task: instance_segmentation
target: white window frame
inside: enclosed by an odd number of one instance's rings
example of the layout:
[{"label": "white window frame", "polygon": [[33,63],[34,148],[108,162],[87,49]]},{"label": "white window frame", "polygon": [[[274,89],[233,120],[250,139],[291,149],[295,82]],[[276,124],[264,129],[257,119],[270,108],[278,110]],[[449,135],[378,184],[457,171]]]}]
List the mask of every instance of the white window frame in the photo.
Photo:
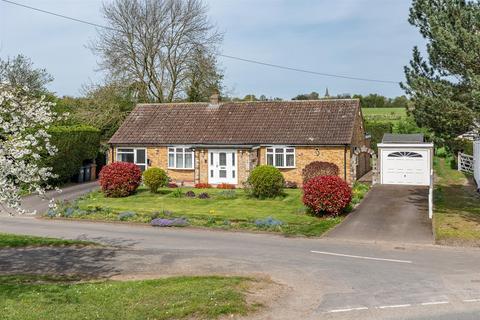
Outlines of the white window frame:
[{"label": "white window frame", "polygon": [[[167,149],[167,167],[168,169],[181,170],[194,170],[195,166],[195,152],[191,146],[168,146]],[[177,151],[180,147],[182,149],[183,159],[183,167],[179,169],[176,165],[176,161]],[[187,149],[191,149],[192,159],[192,166],[187,168],[186,166],[185,168],[185,154],[189,154],[185,150]],[[170,166],[170,154],[174,154],[174,163],[173,161],[174,166]],[[173,152],[170,151],[170,149],[173,149]]]},{"label": "white window frame", "polygon": [[[121,154],[133,154],[134,156],[134,161],[133,163],[139,166],[145,166],[145,170],[149,169],[148,168],[148,159],[147,148],[143,147],[119,147],[115,148],[116,153],[115,154],[115,160],[116,162],[120,162],[118,159],[118,155]],[[143,163],[139,163],[137,160],[137,150],[144,150],[145,154],[145,162]],[[118,149],[131,149],[134,151],[130,152],[118,151],[120,150]]]},{"label": "white window frame", "polygon": [[[285,168],[287,169],[292,168],[296,168],[296,151],[295,147],[289,146],[267,146],[266,149],[266,156],[265,160],[267,165],[269,165],[268,162],[268,156],[271,155],[273,156],[273,164],[269,164],[271,165],[278,168]],[[284,165],[282,166],[276,166],[275,163],[276,158],[276,154],[275,150],[277,149],[283,149],[283,161]],[[289,155],[293,155],[293,166],[287,166],[287,154]],[[286,149],[293,149],[293,152],[289,152],[287,153]],[[273,149],[270,152],[269,149]]]}]

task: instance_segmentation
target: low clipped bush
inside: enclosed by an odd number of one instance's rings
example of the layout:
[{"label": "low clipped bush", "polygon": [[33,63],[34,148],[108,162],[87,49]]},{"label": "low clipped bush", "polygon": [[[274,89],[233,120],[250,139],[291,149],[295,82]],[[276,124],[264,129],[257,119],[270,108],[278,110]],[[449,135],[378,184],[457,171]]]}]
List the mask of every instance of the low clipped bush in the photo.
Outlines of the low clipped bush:
[{"label": "low clipped bush", "polygon": [[125,197],[134,193],[139,186],[141,182],[142,173],[138,166],[132,163],[120,162],[115,162],[108,165],[104,166],[100,172],[100,177],[99,181],[103,194],[108,197]]},{"label": "low clipped bush", "polygon": [[146,170],[143,174],[143,180],[144,184],[148,187],[151,193],[156,193],[160,187],[165,187],[168,183],[169,179],[166,173],[163,169],[154,167]]},{"label": "low clipped bush", "polygon": [[194,187],[198,189],[202,189],[211,188],[213,187],[209,184],[207,183],[196,183]]},{"label": "low clipped bush", "polygon": [[278,196],[282,194],[285,183],[284,178],[279,169],[272,166],[265,165],[261,165],[253,169],[247,181],[249,188],[249,193],[253,196],[259,198],[270,198]]},{"label": "low clipped bush", "polygon": [[185,196],[191,198],[195,198],[196,196],[195,192],[190,190],[191,191],[187,191],[185,194]]},{"label": "low clipped bush", "polygon": [[339,170],[338,166],[333,163],[319,161],[315,161],[308,164],[302,169],[302,173],[303,183],[304,184],[309,180],[315,177],[320,176],[336,176],[339,174]]},{"label": "low clipped bush", "polygon": [[127,211],[119,213],[118,218],[121,221],[125,221],[136,216],[136,213],[132,211]]},{"label": "low clipped bush", "polygon": [[209,199],[210,197],[211,196],[207,193],[203,192],[204,193],[200,193],[198,196],[199,199]]},{"label": "low clipped bush", "polygon": [[175,218],[171,219],[163,218],[156,218],[151,221],[151,225],[155,227],[184,227],[189,225],[188,220],[185,218]]},{"label": "low clipped bush", "polygon": [[234,184],[222,183],[217,185],[217,189],[234,189],[236,188]]},{"label": "low clipped bush", "polygon": [[315,215],[337,215],[343,211],[349,204],[352,199],[352,191],[349,185],[344,180],[337,176],[318,176],[307,181],[303,187],[304,191],[302,201],[311,211]]}]

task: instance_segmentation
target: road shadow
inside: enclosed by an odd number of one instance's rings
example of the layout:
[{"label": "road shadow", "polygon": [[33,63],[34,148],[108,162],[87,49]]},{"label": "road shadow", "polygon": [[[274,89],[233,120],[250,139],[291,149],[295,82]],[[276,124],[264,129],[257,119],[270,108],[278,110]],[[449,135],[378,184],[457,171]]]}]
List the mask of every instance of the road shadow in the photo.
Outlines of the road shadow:
[{"label": "road shadow", "polygon": [[41,248],[12,248],[0,250],[0,274],[75,274],[90,278],[101,278],[110,277],[119,273],[119,270],[116,268],[114,259],[116,255],[116,251],[112,249],[86,247],[82,248],[76,247],[45,247]]}]

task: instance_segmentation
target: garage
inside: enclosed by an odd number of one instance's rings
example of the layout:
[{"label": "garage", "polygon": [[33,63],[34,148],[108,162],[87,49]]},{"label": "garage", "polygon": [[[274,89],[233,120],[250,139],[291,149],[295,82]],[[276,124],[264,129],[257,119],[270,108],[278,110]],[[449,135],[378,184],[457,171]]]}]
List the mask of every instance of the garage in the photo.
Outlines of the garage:
[{"label": "garage", "polygon": [[407,185],[430,186],[431,181],[433,150],[433,143],[425,143],[423,134],[385,134],[381,143],[378,144],[380,180],[380,184]]}]

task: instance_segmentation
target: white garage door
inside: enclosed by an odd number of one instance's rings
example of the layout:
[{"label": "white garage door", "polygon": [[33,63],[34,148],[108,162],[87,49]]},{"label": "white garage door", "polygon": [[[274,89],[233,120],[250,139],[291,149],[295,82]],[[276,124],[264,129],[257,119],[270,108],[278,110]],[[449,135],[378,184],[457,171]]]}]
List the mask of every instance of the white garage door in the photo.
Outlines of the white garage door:
[{"label": "white garage door", "polygon": [[430,162],[428,150],[407,150],[383,149],[381,156],[381,180],[382,184],[422,185],[430,185],[429,164]]}]

